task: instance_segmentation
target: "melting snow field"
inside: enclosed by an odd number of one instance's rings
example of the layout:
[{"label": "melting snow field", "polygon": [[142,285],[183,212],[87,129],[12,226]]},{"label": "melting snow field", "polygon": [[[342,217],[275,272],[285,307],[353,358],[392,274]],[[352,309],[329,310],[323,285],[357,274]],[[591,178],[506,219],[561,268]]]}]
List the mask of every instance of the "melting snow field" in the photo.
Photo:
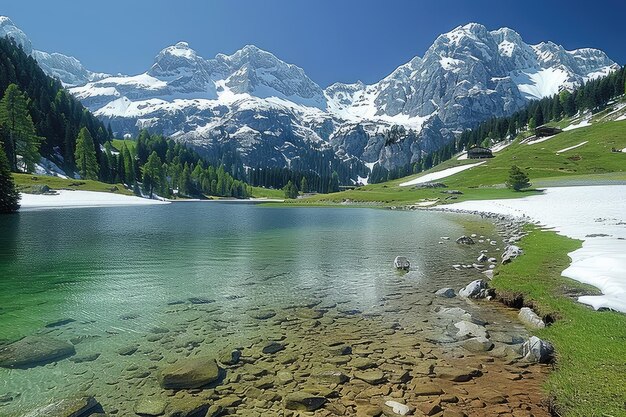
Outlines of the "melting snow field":
[{"label": "melting snow field", "polygon": [[483,161],[478,163],[459,166],[450,168],[440,171],[427,174],[410,181],[406,182],[400,184],[401,187],[408,186],[425,183],[444,178],[448,177],[463,171],[467,170],[485,163],[487,161]]},{"label": "melting snow field", "polygon": [[569,254],[572,261],[570,265],[561,275],[599,288],[603,294],[599,296],[583,296],[578,299],[581,303],[591,305],[594,309],[607,308],[626,313],[626,185],[613,185],[611,186],[590,186],[549,188],[541,195],[517,199],[501,200],[470,201],[453,204],[445,207],[454,210],[473,210],[529,218],[538,223],[555,229],[558,233],[568,237],[583,240],[582,248]]},{"label": "melting snow field", "polygon": [[164,201],[147,199],[138,197],[104,192],[80,191],[60,190],[56,195],[39,195],[22,193],[20,202],[21,210],[26,210],[56,208],[100,207],[113,206],[168,204],[170,202]]},{"label": "melting snow field", "polygon": [[563,131],[567,131],[574,130],[580,128],[586,127],[591,125],[590,121],[588,120],[584,120],[579,123],[570,125],[564,128],[563,127]]},{"label": "melting snow field", "polygon": [[573,149],[574,149],[584,145],[587,143],[588,143],[588,141],[584,141],[584,142],[578,144],[570,147],[559,150],[555,153],[559,154]]}]

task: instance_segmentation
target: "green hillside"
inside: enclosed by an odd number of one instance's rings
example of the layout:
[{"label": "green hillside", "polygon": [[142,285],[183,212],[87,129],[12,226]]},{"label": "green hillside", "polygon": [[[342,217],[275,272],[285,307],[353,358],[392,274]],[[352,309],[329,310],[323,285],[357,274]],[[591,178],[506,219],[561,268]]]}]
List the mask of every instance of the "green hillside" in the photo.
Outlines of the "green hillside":
[{"label": "green hillside", "polygon": [[[521,197],[534,191],[514,192],[504,186],[510,167],[516,165],[527,171],[534,186],[561,185],[568,185],[572,183],[610,183],[616,181],[626,181],[626,152],[612,152],[613,148],[620,150],[626,148],[626,120],[615,120],[625,112],[625,107],[609,116],[605,115],[597,115],[592,118],[592,125],[563,132],[547,140],[535,143],[527,141],[528,133],[522,133],[510,145],[496,153],[494,158],[483,160],[460,160],[456,157],[444,162],[425,172],[388,182],[370,185],[352,190],[328,195],[319,195],[298,201],[303,204],[319,204],[343,202],[379,202],[383,204],[414,204],[430,200],[438,204],[468,200]],[[428,174],[457,166],[476,163],[483,161],[482,165],[436,181],[445,184],[448,188],[421,188],[415,186],[399,187],[400,184]],[[568,119],[557,123],[563,127],[581,123],[579,119]],[[459,190],[462,194],[447,194],[446,190]],[[573,149],[561,151],[579,144],[586,143]]]}]

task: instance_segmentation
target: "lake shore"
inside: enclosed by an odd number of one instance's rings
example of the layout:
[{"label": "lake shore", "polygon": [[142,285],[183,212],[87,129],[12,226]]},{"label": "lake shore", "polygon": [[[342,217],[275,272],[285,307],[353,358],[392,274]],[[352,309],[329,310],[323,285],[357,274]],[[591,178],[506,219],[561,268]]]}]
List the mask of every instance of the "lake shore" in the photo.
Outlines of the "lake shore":
[{"label": "lake shore", "polygon": [[625,228],[623,205],[626,187],[613,185],[609,186],[584,186],[550,189],[543,195],[512,200],[470,201],[437,208],[435,210],[467,213],[489,218],[495,223],[515,219],[527,222],[524,235],[517,244],[525,253],[512,263],[498,267],[490,284],[495,290],[497,299],[516,308],[531,307],[550,324],[542,329],[535,329],[533,333],[554,344],[556,351],[555,370],[550,374],[546,385],[552,411],[560,415],[622,415],[625,410],[620,404],[626,404],[626,396],[623,390],[623,366],[624,348],[620,341],[626,337],[626,315],[616,311],[595,311],[587,306],[602,310],[611,309],[624,312],[624,271],[626,267],[624,238]]}]

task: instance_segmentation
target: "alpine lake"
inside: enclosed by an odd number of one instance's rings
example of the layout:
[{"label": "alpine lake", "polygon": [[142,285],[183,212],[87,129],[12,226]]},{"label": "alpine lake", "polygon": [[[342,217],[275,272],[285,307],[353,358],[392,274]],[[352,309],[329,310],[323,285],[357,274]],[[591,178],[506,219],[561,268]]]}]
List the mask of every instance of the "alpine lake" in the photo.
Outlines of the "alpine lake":
[{"label": "alpine lake", "polygon": [[[342,415],[403,415],[403,406],[416,415],[549,415],[541,403],[541,387],[548,368],[520,361],[519,350],[528,333],[514,312],[497,303],[437,296],[434,291],[448,287],[457,291],[473,280],[485,278],[476,268],[451,268],[455,264],[473,264],[481,251],[498,258],[505,244],[492,223],[467,215],[425,211],[399,211],[365,208],[281,208],[229,202],[182,202],[167,205],[27,211],[0,217],[0,353],[0,416],[87,415],[130,416],[141,415],[194,416],[234,415],[251,416]],[[400,254],[412,262],[409,272],[396,271],[392,261]],[[456,244],[456,237],[476,232],[476,245]],[[473,343],[478,333],[489,338],[488,346]],[[454,325],[462,322],[476,326],[466,331]]]}]

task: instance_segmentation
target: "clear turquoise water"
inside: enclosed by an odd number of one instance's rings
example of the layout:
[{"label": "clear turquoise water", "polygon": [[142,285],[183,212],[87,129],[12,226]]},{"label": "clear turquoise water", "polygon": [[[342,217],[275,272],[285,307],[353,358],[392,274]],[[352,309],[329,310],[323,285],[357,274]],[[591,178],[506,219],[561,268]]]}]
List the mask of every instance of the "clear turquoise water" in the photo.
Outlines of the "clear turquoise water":
[{"label": "clear turquoise water", "polygon": [[[51,331],[53,336],[67,340],[76,336],[94,337],[90,343],[77,345],[78,354],[85,349],[101,352],[104,359],[90,363],[90,372],[115,377],[116,368],[106,358],[116,348],[141,339],[150,327],[180,325],[180,318],[171,312],[173,302],[199,297],[216,301],[207,305],[220,309],[220,320],[227,321],[233,335],[243,336],[247,328],[238,321],[251,307],[276,308],[313,299],[341,303],[345,308],[368,312],[376,310],[390,280],[399,277],[391,264],[395,256],[404,255],[411,259],[413,270],[407,277],[418,285],[429,283],[434,289],[451,264],[475,255],[462,245],[437,243],[442,235],[454,237],[464,233],[456,215],[428,212],[407,212],[354,208],[267,208],[248,204],[189,202],[161,206],[69,209],[22,212],[16,216],[0,216],[0,339],[14,340],[27,335],[45,331],[45,324],[68,317],[76,321]],[[75,365],[65,359],[56,365],[20,370],[0,369],[0,392],[20,392],[21,397],[0,409],[15,411],[43,402],[55,390],[72,392],[74,385],[60,381]]]}]

